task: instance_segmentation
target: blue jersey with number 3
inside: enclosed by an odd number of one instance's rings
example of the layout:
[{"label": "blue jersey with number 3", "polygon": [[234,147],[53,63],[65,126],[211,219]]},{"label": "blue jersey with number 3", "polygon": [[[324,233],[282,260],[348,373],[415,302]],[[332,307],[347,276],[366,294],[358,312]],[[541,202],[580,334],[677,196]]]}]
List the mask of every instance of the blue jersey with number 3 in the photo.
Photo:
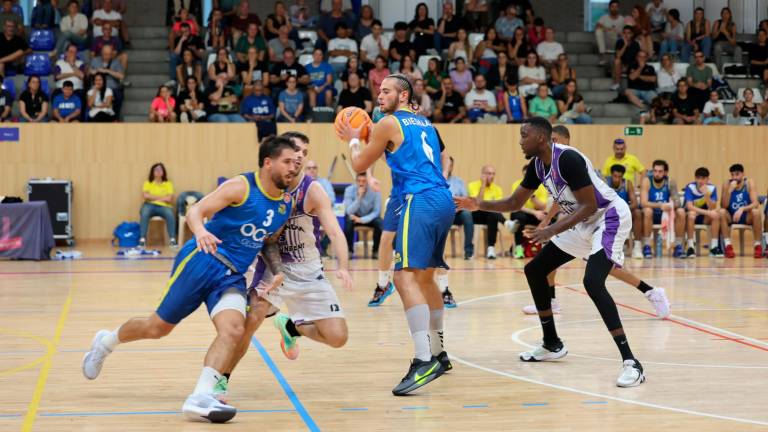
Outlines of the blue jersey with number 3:
[{"label": "blue jersey with number 3", "polygon": [[386,159],[392,173],[393,183],[401,186],[400,193],[404,195],[417,193],[434,188],[448,188],[448,184],[442,174],[439,139],[433,126],[429,120],[408,110],[398,110],[393,115],[397,121],[403,136],[403,143],[393,152],[386,151]]}]

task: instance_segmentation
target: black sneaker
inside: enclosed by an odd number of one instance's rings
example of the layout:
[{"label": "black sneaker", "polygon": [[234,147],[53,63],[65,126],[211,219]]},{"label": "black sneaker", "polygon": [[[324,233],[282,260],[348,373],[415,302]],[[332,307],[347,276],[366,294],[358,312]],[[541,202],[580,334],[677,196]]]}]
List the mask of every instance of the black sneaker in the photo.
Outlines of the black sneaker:
[{"label": "black sneaker", "polygon": [[429,383],[442,375],[445,371],[441,363],[437,358],[433,356],[430,361],[424,361],[417,359],[413,359],[407,373],[398,385],[392,391],[393,395],[398,396],[403,396]]},{"label": "black sneaker", "polygon": [[[465,253],[464,258],[464,260],[471,260],[473,257],[473,253]],[[768,257],[768,254],[767,255]]]},{"label": "black sneaker", "polygon": [[449,357],[446,351],[443,351],[439,353],[437,357],[436,357],[441,364],[445,372],[452,370],[452,365],[450,361]]},{"label": "black sneaker", "polygon": [[368,307],[376,307],[381,305],[395,290],[394,284],[391,282],[389,282],[386,287],[382,288],[377,285],[374,292],[372,299],[368,302]]},{"label": "black sneaker", "polygon": [[177,242],[175,238],[171,238],[169,242],[169,247],[172,248],[178,248],[178,246]]},{"label": "black sneaker", "polygon": [[447,308],[455,308],[458,306],[457,305],[452,294],[448,288],[446,287],[445,293],[444,291],[442,295],[443,297],[444,306]]},{"label": "black sneaker", "polygon": [[138,247],[140,248],[144,248],[146,245],[146,240],[142,238],[142,239],[139,240]]},{"label": "black sneaker", "polygon": [[721,247],[719,246],[710,249],[710,256],[712,257],[719,258],[723,258],[724,256],[724,254]]},{"label": "black sneaker", "polygon": [[696,256],[695,249],[692,247],[688,247],[686,253],[685,257],[688,258],[696,258]]}]

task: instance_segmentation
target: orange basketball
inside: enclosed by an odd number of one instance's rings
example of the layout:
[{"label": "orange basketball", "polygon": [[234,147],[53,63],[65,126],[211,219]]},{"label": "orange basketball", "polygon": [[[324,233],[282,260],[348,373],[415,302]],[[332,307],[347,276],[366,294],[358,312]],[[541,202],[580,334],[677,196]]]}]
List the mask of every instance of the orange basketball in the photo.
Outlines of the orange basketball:
[{"label": "orange basketball", "polygon": [[370,117],[363,109],[356,107],[346,107],[339,112],[336,117],[334,123],[339,139],[343,139],[338,133],[339,128],[343,123],[341,122],[347,122],[354,130],[362,126],[359,139],[362,141],[367,141],[368,135],[368,127],[372,122]]}]

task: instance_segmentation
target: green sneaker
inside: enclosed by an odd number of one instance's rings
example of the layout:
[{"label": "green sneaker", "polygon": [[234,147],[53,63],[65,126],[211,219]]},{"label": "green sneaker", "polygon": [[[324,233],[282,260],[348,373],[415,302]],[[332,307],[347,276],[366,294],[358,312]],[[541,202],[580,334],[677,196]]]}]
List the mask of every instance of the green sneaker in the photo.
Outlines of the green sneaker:
[{"label": "green sneaker", "polygon": [[391,392],[396,396],[403,396],[431,382],[445,373],[445,369],[439,359],[433,356],[430,361],[424,361],[417,359],[413,359],[408,371],[401,381]]},{"label": "green sneaker", "polygon": [[275,328],[281,333],[281,338],[280,345],[285,357],[291,360],[295,360],[299,354],[299,348],[297,342],[298,337],[289,334],[286,327],[290,318],[287,314],[279,313],[275,315],[273,323]]},{"label": "green sneaker", "polygon": [[223,403],[227,404],[228,384],[228,379],[222,375],[219,379],[214,387],[213,392],[213,397]]},{"label": "green sneaker", "polygon": [[516,259],[522,259],[525,257],[523,245],[518,245],[514,247],[513,257]]}]

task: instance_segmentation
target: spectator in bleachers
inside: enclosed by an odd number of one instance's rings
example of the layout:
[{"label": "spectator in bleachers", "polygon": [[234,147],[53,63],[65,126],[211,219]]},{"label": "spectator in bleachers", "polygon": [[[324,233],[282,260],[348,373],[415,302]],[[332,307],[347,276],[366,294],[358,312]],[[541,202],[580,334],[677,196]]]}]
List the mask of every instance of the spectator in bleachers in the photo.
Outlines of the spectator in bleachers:
[{"label": "spectator in bleachers", "polygon": [[94,39],[91,45],[93,57],[100,55],[102,48],[107,45],[111,46],[116,59],[120,62],[124,70],[127,69],[128,58],[127,53],[123,51],[123,45],[119,37],[115,36],[111,36],[112,23],[106,22],[101,25],[102,31],[102,35]]},{"label": "spectator in bleachers", "polygon": [[464,5],[464,15],[463,19],[468,28],[474,31],[483,32],[487,29],[490,17],[489,0],[467,0]]},{"label": "spectator in bleachers", "polygon": [[12,70],[18,72],[22,70],[24,64],[25,56],[30,50],[25,38],[16,34],[16,25],[14,21],[7,19],[3,23],[4,27],[3,35],[0,39],[0,74],[6,76],[7,72]]},{"label": "spectator in bleachers", "polygon": [[442,79],[449,75],[441,69],[439,60],[433,57],[429,59],[427,66],[427,71],[424,73],[423,77],[425,84],[425,91],[432,97],[440,91],[441,83]]},{"label": "spectator in bleachers", "polygon": [[503,51],[498,53],[497,64],[489,70],[486,75],[487,79],[487,85],[488,89],[494,92],[499,91],[503,92],[505,88],[504,83],[509,81],[516,82],[519,80],[518,75],[518,68],[509,62],[508,54]]},{"label": "spectator in bleachers", "polygon": [[751,44],[749,52],[750,66],[750,73],[754,76],[759,77],[762,81],[764,87],[768,88],[768,31],[764,29],[760,29],[758,32],[758,38],[757,43]]},{"label": "spectator in bleachers", "polygon": [[735,63],[743,64],[742,51],[737,42],[736,24],[733,21],[731,9],[725,6],[721,11],[720,18],[714,22],[712,33],[713,49],[714,59],[719,71],[723,69],[723,55],[731,55]]},{"label": "spectator in bleachers", "polygon": [[368,72],[368,81],[371,92],[374,98],[378,97],[381,85],[383,81],[390,73],[390,71],[387,67],[387,63],[386,58],[382,55],[378,55],[375,60],[375,67]]},{"label": "spectator in bleachers", "polygon": [[457,39],[451,43],[448,49],[448,60],[454,64],[456,59],[460,57],[466,61],[470,59],[469,54],[472,52],[470,43],[469,43],[467,30],[463,28],[459,28],[457,31]]},{"label": "spectator in bleachers", "polygon": [[684,27],[680,21],[679,11],[676,9],[671,9],[669,12],[669,17],[663,36],[663,40],[661,44],[659,52],[662,56],[667,53],[675,53],[679,55],[685,42]]},{"label": "spectator in bleachers", "polygon": [[202,67],[199,62],[197,62],[194,53],[189,49],[185,49],[182,53],[182,63],[176,66],[176,81],[182,88],[190,77],[194,77],[198,83],[202,81]]},{"label": "spectator in bleachers", "polygon": [[545,32],[545,40],[539,43],[536,47],[536,51],[540,58],[542,65],[546,68],[550,68],[555,64],[559,56],[564,53],[563,45],[556,41],[555,40],[555,32],[553,28],[548,27]]},{"label": "spectator in bleachers", "polygon": [[519,18],[517,16],[518,11],[516,6],[510,4],[506,7],[504,15],[499,16],[495,22],[494,26],[498,34],[499,39],[506,42],[511,41],[517,28],[522,28],[525,30],[524,22]]},{"label": "spectator in bleachers", "polygon": [[630,181],[634,184],[639,184],[642,178],[646,176],[646,170],[644,166],[636,155],[627,152],[627,144],[623,139],[618,138],[613,141],[612,148],[613,155],[608,157],[604,162],[601,172],[604,178],[611,176],[611,169],[613,165],[622,165],[625,169],[624,178]]},{"label": "spectator in bleachers", "polygon": [[709,182],[710,171],[703,166],[695,170],[695,180],[684,187],[684,204],[687,214],[687,220],[686,227],[688,240],[686,256],[690,258],[695,257],[695,224],[710,225],[710,257],[723,257],[723,252],[719,245],[720,215],[717,208],[718,198],[716,186]]},{"label": "spectator in bleachers", "polygon": [[527,32],[527,36],[529,41],[533,47],[537,47],[539,44],[545,40],[546,30],[549,28],[544,26],[544,20],[540,17],[536,17],[532,25],[528,26]]},{"label": "spectator in bleachers", "polygon": [[173,37],[178,36],[181,32],[181,25],[186,22],[190,27],[192,35],[200,36],[200,29],[198,24],[194,16],[190,14],[189,10],[183,7],[179,9],[178,15],[174,17],[174,21],[172,27],[171,25]]},{"label": "spectator in bleachers", "polygon": [[73,86],[74,91],[81,97],[84,84],[86,69],[84,62],[77,57],[78,49],[73,43],[67,46],[63,59],[58,59],[54,67],[53,73],[57,89],[62,89],[66,82],[70,82]]},{"label": "spectator in bleachers", "polygon": [[381,21],[376,19],[372,21],[371,28],[371,33],[362,38],[360,45],[360,59],[362,62],[363,67],[366,72],[372,70],[376,59],[380,54],[386,58],[389,54],[389,40],[382,35],[383,29]]},{"label": "spectator in bleachers", "polygon": [[15,34],[17,30],[20,37],[25,35],[24,23],[22,17],[14,12],[13,9],[14,4],[12,0],[3,0],[2,5],[2,10],[0,10],[0,23],[5,24],[6,21],[11,21],[15,24],[14,33]]},{"label": "spectator in bleachers", "polygon": [[[182,9],[186,11],[188,16],[190,16],[194,21],[194,17],[202,17],[202,0],[167,0],[166,15],[166,25],[170,26],[175,25],[176,19],[182,16]],[[200,31],[195,31],[196,36]]]},{"label": "spectator in bleachers", "polygon": [[648,54],[641,50],[637,54],[635,63],[628,68],[628,87],[625,94],[631,103],[637,107],[643,109],[652,102],[653,98],[657,96],[656,90],[657,86],[657,75],[654,67],[647,63],[648,58]]},{"label": "spectator in bleachers", "polygon": [[150,219],[155,216],[159,216],[165,220],[170,246],[176,246],[176,219],[174,214],[172,205],[174,192],[174,186],[172,182],[168,180],[167,172],[163,163],[155,163],[150,170],[148,178],[143,184],[142,189],[142,193],[144,201],[140,210],[140,235],[139,244],[141,247],[145,246]]},{"label": "spectator in bleachers", "polygon": [[532,24],[535,18],[535,14],[530,0],[501,0],[501,11],[508,6],[506,5],[514,5],[517,9],[517,16],[521,18],[526,25]]},{"label": "spectator in bleachers", "polygon": [[452,82],[454,91],[458,92],[462,98],[469,92],[472,87],[473,79],[472,74],[467,67],[464,59],[460,57],[455,60],[456,68],[448,73]]},{"label": "spectator in bleachers", "polygon": [[708,125],[713,124],[718,125],[725,124],[726,120],[725,110],[723,104],[719,101],[719,97],[717,91],[711,91],[709,100],[705,104],[702,113],[703,118],[702,121],[704,125]]},{"label": "spectator in bleachers", "polygon": [[37,0],[36,4],[33,8],[31,16],[31,27],[34,29],[54,29],[56,24],[56,11],[50,0]]},{"label": "spectator in bleachers", "polygon": [[513,62],[519,66],[525,65],[528,56],[531,52],[535,53],[535,49],[528,39],[525,31],[522,27],[515,30],[513,39],[508,43],[508,55]]},{"label": "spectator in bleachers", "polygon": [[97,9],[95,4],[91,21],[94,27],[94,37],[98,37],[102,36],[102,25],[106,22],[110,23],[111,25],[112,36],[119,36],[125,44],[126,46],[130,46],[130,39],[125,21],[123,15],[117,9],[113,8],[113,0],[102,0],[101,7]]},{"label": "spectator in bleachers", "polygon": [[[231,24],[231,23],[235,21],[235,17],[238,15],[239,9],[243,3],[249,3],[249,0],[213,0],[212,5],[214,9],[218,8],[222,10],[225,20]],[[247,27],[247,25],[242,28],[242,33],[244,33]],[[261,25],[260,19],[258,24]]]},{"label": "spectator in bleachers", "polygon": [[247,32],[244,36],[240,37],[235,47],[235,58],[238,63],[245,63],[248,50],[251,47],[255,47],[258,52],[258,57],[260,61],[264,61],[268,59],[267,54],[267,46],[265,40],[259,33],[259,28],[258,24],[250,23],[247,28]]},{"label": "spectator in bleachers", "polygon": [[421,70],[416,66],[413,60],[410,56],[403,56],[398,72],[408,77],[412,83],[414,81],[417,79],[422,79],[423,77]]},{"label": "spectator in bleachers", "polygon": [[214,51],[216,51],[221,48],[225,48],[227,35],[224,23],[224,17],[222,11],[219,9],[214,9],[211,14],[211,19],[209,20],[207,32],[206,47]]},{"label": "spectator in bleachers", "polygon": [[496,96],[490,91],[486,89],[486,78],[481,74],[477,74],[474,79],[474,87],[465,95],[464,100],[468,117],[472,123],[478,122],[496,122],[498,109]]},{"label": "spectator in bleachers", "polygon": [[354,56],[350,56],[340,77],[343,84],[343,88],[348,88],[348,81],[350,73],[356,73],[360,81],[360,85],[367,88],[367,82],[365,78],[366,74],[360,64],[358,57],[353,55]]},{"label": "spectator in bleachers", "polygon": [[661,61],[660,68],[657,74],[657,93],[674,93],[676,90],[676,84],[681,78],[680,74],[676,71],[674,62],[670,54],[666,53],[661,56]]},{"label": "spectator in bleachers", "polygon": [[644,8],[639,5],[635,5],[632,9],[630,16],[625,19],[625,22],[632,27],[637,40],[641,49],[645,51],[649,54],[649,58],[654,56],[654,47],[651,33],[652,31],[650,18]]},{"label": "spectator in bleachers", "polygon": [[665,32],[665,28],[668,23],[670,14],[672,10],[667,11],[663,4],[663,0],[653,0],[646,4],[646,11],[649,17],[652,33],[661,34]]},{"label": "spectator in bleachers", "polygon": [[[0,122],[6,122],[12,120],[11,116],[14,99],[10,92],[3,87],[0,87]],[[0,83],[3,83],[4,77],[0,74]]]},{"label": "spectator in bleachers", "polygon": [[[495,200],[501,200],[503,197],[503,189],[494,182],[496,171],[492,165],[486,165],[482,167],[480,180],[472,181],[467,186],[468,196],[475,198],[480,196],[481,199],[486,201]],[[498,228],[498,223],[505,223],[504,216],[496,212],[490,212],[480,210],[472,212],[474,224],[487,225],[487,232],[488,246],[486,256],[489,259],[496,259],[495,246],[497,240]]]},{"label": "spectator in bleachers", "polygon": [[687,68],[686,75],[688,86],[688,94],[700,111],[709,96],[709,91],[712,86],[713,72],[711,68],[705,64],[705,58],[703,52],[698,51],[694,54],[695,62]]},{"label": "spectator in bleachers", "polygon": [[[451,0],[443,1],[443,14],[437,22],[437,28],[434,35],[434,48],[440,53],[454,42],[457,40],[459,29],[463,27],[463,20],[454,14],[454,6]],[[470,53],[468,49],[466,53]]]},{"label": "spectator in bleachers", "polygon": [[272,95],[279,95],[279,92],[286,88],[286,81],[289,76],[295,76],[298,81],[299,88],[305,88],[310,82],[310,78],[305,68],[296,61],[295,51],[292,49],[285,49],[283,56],[283,62],[272,65],[270,72],[270,86],[272,89]]},{"label": "spectator in bleachers", "polygon": [[348,74],[348,84],[347,88],[341,91],[336,112],[338,112],[343,108],[352,106],[360,108],[364,110],[370,115],[373,109],[373,102],[371,92],[365,87],[361,85],[360,75],[354,71]]},{"label": "spectator in bleachers", "polygon": [[[357,21],[357,25],[354,32],[354,40],[361,41],[373,32],[374,23],[379,20],[375,20],[373,8],[367,4],[361,6],[360,16]],[[371,58],[375,58],[374,54]]]},{"label": "spectator in bleachers", "polygon": [[208,79],[213,83],[219,78],[224,78],[228,82],[234,80],[236,76],[236,69],[234,64],[231,60],[228,52],[226,48],[219,48],[217,51],[216,60],[212,62],[208,69]]},{"label": "spectator in bleachers", "polygon": [[429,15],[427,4],[422,2],[417,5],[415,11],[413,20],[408,25],[409,31],[413,38],[413,46],[416,53],[416,58],[427,53],[427,50],[435,48],[434,47],[435,22]]},{"label": "spectator in bleachers", "polygon": [[529,102],[529,112],[530,116],[539,116],[548,119],[552,123],[556,122],[558,115],[558,109],[556,103],[548,94],[549,90],[546,84],[539,84],[537,95]]},{"label": "spectator in bleachers", "polygon": [[381,193],[373,190],[369,185],[367,174],[364,172],[357,174],[355,184],[350,185],[345,189],[344,196],[344,203],[346,216],[345,233],[350,254],[353,254],[354,242],[355,227],[360,226],[367,226],[373,228],[373,259],[377,259],[378,249],[383,221],[381,217]]},{"label": "spectator in bleachers", "polygon": [[292,25],[291,25],[287,9],[282,1],[276,1],[274,5],[274,12],[267,17],[265,21],[264,34],[267,41],[269,41],[279,36],[279,30],[281,26],[286,25],[290,34],[293,29]]},{"label": "spectator in bleachers", "polygon": [[578,93],[576,80],[571,79],[566,80],[564,90],[557,101],[558,109],[560,116],[560,122],[568,124],[593,124],[592,118],[588,112],[588,108],[585,104],[583,96]]},{"label": "spectator in bleachers", "polygon": [[635,62],[637,54],[641,49],[640,45],[636,39],[634,30],[632,26],[627,25],[623,29],[621,38],[616,42],[615,51],[616,53],[614,61],[613,76],[613,85],[609,88],[613,91],[618,90],[620,86],[621,74],[627,67]]},{"label": "spectator in bleachers", "polygon": [[318,39],[316,45],[319,48],[326,48],[330,40],[336,33],[336,26],[340,23],[345,23],[349,29],[354,27],[354,18],[342,10],[342,0],[331,0],[331,9],[328,13],[323,13],[320,18],[318,23],[317,30]]},{"label": "spectator in bleachers", "polygon": [[[233,46],[237,46],[238,40],[248,32],[250,24],[256,24],[258,34],[258,29],[262,24],[258,15],[250,12],[249,7],[249,2],[246,0],[240,2],[236,7],[230,19],[230,25],[232,36],[232,42]],[[222,10],[222,15],[226,22],[227,15],[226,10]]]},{"label": "spectator in bleachers", "polygon": [[613,50],[618,40],[622,37],[625,18],[619,12],[619,0],[611,0],[609,3],[609,12],[600,17],[595,27],[595,34],[598,47],[598,51],[601,56],[600,65],[604,65],[606,61],[604,57],[608,49]]},{"label": "spectator in bleachers", "polygon": [[63,52],[65,48],[71,43],[82,46],[88,41],[88,20],[86,16],[79,11],[79,3],[75,0],[71,0],[67,6],[68,14],[61,18],[59,29],[60,33],[57,39],[56,50],[57,55]]},{"label": "spectator in bleachers", "polygon": [[[474,235],[474,224],[471,211],[465,210],[458,210],[455,215],[453,225],[463,226],[464,230],[464,259],[467,260],[471,259],[474,253],[473,237]],[[468,194],[464,181],[459,177],[453,174],[454,164],[453,156],[449,156],[446,170],[448,174],[447,179],[452,197],[466,197]]]},{"label": "spectator in bleachers", "polygon": [[754,101],[754,94],[752,88],[746,88],[743,92],[742,99],[737,100],[734,106],[733,115],[736,118],[745,118],[750,119],[752,124],[756,124],[762,116],[761,115],[760,108]]},{"label": "spectator in bleachers", "polygon": [[246,120],[240,115],[239,100],[234,86],[227,82],[223,76],[219,76],[206,93],[208,103],[206,108],[208,121],[216,123],[221,122],[243,123]]},{"label": "spectator in bleachers", "polygon": [[479,65],[478,72],[481,74],[485,74],[498,63],[497,57],[499,52],[506,51],[507,47],[505,43],[498,39],[496,30],[493,27],[486,30],[484,38],[476,45],[473,55],[473,61]]},{"label": "spectator in bleachers", "polygon": [[297,77],[289,76],[287,80],[287,85],[286,89],[280,92],[279,96],[277,120],[279,122],[286,122],[295,123],[303,120],[304,102],[304,97],[302,92],[297,89]]},{"label": "spectator in bleachers", "polygon": [[505,83],[507,88],[503,96],[503,110],[507,117],[507,123],[520,123],[528,117],[528,112],[526,99],[518,90],[517,81],[506,80]]},{"label": "spectator in bleachers", "polygon": [[389,50],[389,55],[390,65],[393,70],[398,70],[403,57],[409,55],[412,59],[416,57],[416,52],[412,43],[407,36],[407,24],[403,22],[397,22],[394,27],[395,31],[394,39],[390,41]]},{"label": "spectator in bleachers", "polygon": [[546,85],[546,71],[540,64],[538,54],[531,52],[527,56],[526,63],[518,68],[520,91],[527,96],[535,94],[540,91],[540,85]]},{"label": "spectator in bleachers", "polygon": [[305,67],[310,79],[310,86],[308,87],[309,103],[311,108],[318,106],[331,106],[336,90],[334,86],[334,71],[331,65],[323,59],[323,51],[316,47],[313,52],[313,61]]},{"label": "spectator in bleachers", "polygon": [[188,76],[184,82],[184,86],[176,98],[177,102],[176,106],[177,110],[177,115],[181,123],[193,123],[204,120],[206,116],[205,105],[205,97],[203,93],[200,89],[200,82],[193,76]]},{"label": "spectator in bleachers", "polygon": [[32,75],[27,80],[27,88],[19,95],[19,103],[20,121],[33,123],[46,122],[48,121],[49,98],[42,90],[40,77]]},{"label": "spectator in bleachers", "polygon": [[656,97],[651,103],[650,109],[645,113],[640,116],[640,124],[672,124],[674,118],[673,113],[672,98],[670,93],[666,92]]},{"label": "spectator in bleachers", "polygon": [[296,43],[289,38],[289,27],[285,24],[281,24],[278,30],[278,37],[272,39],[268,41],[269,57],[269,62],[276,63],[283,61],[283,54],[286,48],[296,49]]},{"label": "spectator in bleachers", "polygon": [[433,111],[433,105],[430,96],[426,93],[424,79],[417,79],[413,81],[413,95],[419,107],[417,113],[429,119],[432,119]]},{"label": "spectator in bleachers", "polygon": [[441,91],[434,95],[435,102],[433,116],[435,122],[450,123],[455,123],[468,122],[467,115],[467,111],[462,97],[459,93],[454,91],[453,86],[453,81],[447,77],[442,79],[441,84]]},{"label": "spectator in bleachers", "polygon": [[576,70],[569,65],[568,56],[565,52],[558,56],[557,62],[550,68],[550,83],[552,90],[553,97],[558,98],[564,89],[565,81],[569,79],[576,80]]},{"label": "spectator in bleachers", "polygon": [[[127,11],[127,0],[112,0],[112,8],[118,12],[122,15],[125,15]],[[90,0],[91,7],[93,11],[100,9],[104,9],[105,0]]]},{"label": "spectator in bleachers", "polygon": [[691,53],[698,51],[702,51],[706,58],[710,58],[712,53],[712,44],[710,24],[705,17],[705,12],[703,8],[697,7],[694,12],[694,18],[686,25],[686,44],[683,45],[680,60],[683,62],[690,62]]},{"label": "spectator in bleachers", "polygon": [[114,51],[111,45],[105,45],[101,50],[101,56],[92,58],[88,71],[89,75],[104,74],[106,79],[106,86],[110,88],[115,95],[116,99],[120,97],[116,95],[120,88],[120,83],[125,77],[123,66],[119,61],[115,61]]},{"label": "spectator in bleachers", "polygon": [[351,33],[350,29],[346,23],[340,22],[336,27],[335,37],[328,41],[328,47],[329,63],[333,69],[335,75],[340,75],[344,69],[348,61],[351,56],[357,55],[358,49],[357,42],[349,37]]},{"label": "spectator in bleachers", "polygon": [[114,108],[114,95],[113,91],[108,85],[108,78],[106,74],[102,73],[96,73],[93,77],[93,83],[87,94],[88,122],[101,122],[106,123],[116,121],[116,111]]},{"label": "spectator in bleachers", "polygon": [[688,93],[689,88],[686,79],[681,79],[677,84],[677,92],[673,95],[672,100],[674,124],[683,125],[699,124],[700,120],[699,109]]},{"label": "spectator in bleachers", "polygon": [[156,96],[151,103],[149,113],[149,122],[168,123],[176,123],[176,102],[171,93],[171,89],[167,86],[161,85],[158,89]]},{"label": "spectator in bleachers", "polygon": [[276,134],[277,132],[275,121],[276,109],[272,98],[263,94],[264,86],[258,81],[254,83],[252,93],[244,99],[241,105],[241,115],[248,121],[255,122],[259,140],[267,136]]},{"label": "spectator in bleachers", "polygon": [[258,82],[262,83],[263,88],[267,89],[269,85],[270,81],[269,69],[266,61],[259,61],[257,52],[255,47],[250,47],[248,51],[246,62],[242,64],[237,65],[236,71],[240,78],[240,82],[242,85],[242,98],[247,97],[253,90],[254,83]]}]

